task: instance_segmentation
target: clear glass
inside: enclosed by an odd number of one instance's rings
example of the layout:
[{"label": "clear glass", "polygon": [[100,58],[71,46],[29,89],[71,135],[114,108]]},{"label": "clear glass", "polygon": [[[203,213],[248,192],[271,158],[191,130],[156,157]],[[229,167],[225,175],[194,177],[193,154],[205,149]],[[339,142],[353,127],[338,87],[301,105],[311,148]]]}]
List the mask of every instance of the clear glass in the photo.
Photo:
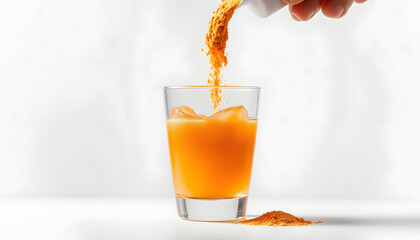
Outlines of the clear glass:
[{"label": "clear glass", "polygon": [[213,87],[201,86],[187,86],[183,87],[164,87],[166,110],[168,137],[174,187],[176,196],[179,216],[184,220],[203,221],[234,221],[245,217],[252,167],[257,125],[258,104],[260,87],[219,87],[222,96],[221,109],[237,106],[243,106],[249,114],[247,118],[244,110],[240,107],[242,115],[231,115],[228,111],[226,116],[241,116],[239,117],[213,117],[201,119],[176,119],[170,117],[172,109],[184,106],[191,107],[197,114],[209,116],[214,114],[210,97],[210,91]]}]

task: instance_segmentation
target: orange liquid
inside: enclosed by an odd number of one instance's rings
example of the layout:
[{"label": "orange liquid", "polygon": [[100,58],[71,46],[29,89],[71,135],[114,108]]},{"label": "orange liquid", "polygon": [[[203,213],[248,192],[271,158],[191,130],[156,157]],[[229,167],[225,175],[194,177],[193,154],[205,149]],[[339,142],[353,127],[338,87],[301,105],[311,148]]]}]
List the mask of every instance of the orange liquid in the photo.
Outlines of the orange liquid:
[{"label": "orange liquid", "polygon": [[176,195],[179,197],[202,198],[229,198],[247,196],[249,189],[257,124],[257,120],[229,118],[230,119],[167,119],[167,126],[172,169],[173,179]]}]

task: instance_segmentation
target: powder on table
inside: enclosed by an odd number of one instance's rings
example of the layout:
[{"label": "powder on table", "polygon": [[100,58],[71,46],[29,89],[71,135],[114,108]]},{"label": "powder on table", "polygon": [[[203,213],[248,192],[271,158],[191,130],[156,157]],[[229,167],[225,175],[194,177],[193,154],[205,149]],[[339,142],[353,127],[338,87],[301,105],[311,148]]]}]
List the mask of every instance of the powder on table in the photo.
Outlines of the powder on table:
[{"label": "powder on table", "polygon": [[[206,40],[205,42],[207,49],[206,55],[209,57],[209,61],[211,65],[210,72],[208,80],[208,86],[212,86],[217,87],[222,85],[221,69],[227,65],[227,57],[225,51],[226,47],[226,43],[228,39],[228,24],[233,15],[236,8],[242,0],[223,0],[219,7],[215,12],[209,23],[209,29],[206,35]],[[211,98],[213,105],[213,110],[219,110],[220,106],[221,96],[221,92],[220,88],[211,88]]]},{"label": "powder on table", "polygon": [[264,214],[256,218],[248,220],[246,220],[238,222],[240,224],[251,225],[272,226],[299,226],[308,225],[313,223],[317,224],[322,222],[314,222],[300,218],[294,216],[288,213],[286,213],[282,211],[272,211]]}]

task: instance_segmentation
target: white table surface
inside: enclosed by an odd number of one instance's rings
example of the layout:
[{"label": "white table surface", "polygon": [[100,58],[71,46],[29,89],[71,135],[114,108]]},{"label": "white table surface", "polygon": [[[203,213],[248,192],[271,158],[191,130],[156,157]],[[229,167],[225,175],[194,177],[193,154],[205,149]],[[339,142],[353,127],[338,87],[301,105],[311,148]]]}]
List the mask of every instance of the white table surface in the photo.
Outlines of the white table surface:
[{"label": "white table surface", "polygon": [[110,239],[175,239],[180,240],[189,239],[200,240],[221,239],[225,240],[248,239],[416,239],[420,239],[420,203],[403,201],[376,201],[344,200],[337,201],[319,200],[278,200],[250,199],[248,206],[248,215],[255,215],[272,210],[282,210],[312,220],[323,220],[324,224],[299,227],[277,227],[245,226],[226,223],[206,223],[182,221],[177,217],[174,199],[141,199],[62,198],[44,199],[12,199],[2,198],[0,202],[0,239]]}]

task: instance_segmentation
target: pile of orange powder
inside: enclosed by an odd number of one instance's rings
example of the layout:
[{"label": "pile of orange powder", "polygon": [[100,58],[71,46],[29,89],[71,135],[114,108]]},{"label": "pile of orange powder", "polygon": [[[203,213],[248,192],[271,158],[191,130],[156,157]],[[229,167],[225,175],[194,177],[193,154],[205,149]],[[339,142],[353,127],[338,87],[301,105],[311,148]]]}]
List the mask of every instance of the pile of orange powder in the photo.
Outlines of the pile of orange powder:
[{"label": "pile of orange powder", "polygon": [[320,222],[314,222],[300,218],[297,217],[288,213],[281,211],[272,211],[264,214],[256,218],[242,221],[237,223],[240,223],[238,224],[251,225],[272,226],[301,226],[322,223]]}]

